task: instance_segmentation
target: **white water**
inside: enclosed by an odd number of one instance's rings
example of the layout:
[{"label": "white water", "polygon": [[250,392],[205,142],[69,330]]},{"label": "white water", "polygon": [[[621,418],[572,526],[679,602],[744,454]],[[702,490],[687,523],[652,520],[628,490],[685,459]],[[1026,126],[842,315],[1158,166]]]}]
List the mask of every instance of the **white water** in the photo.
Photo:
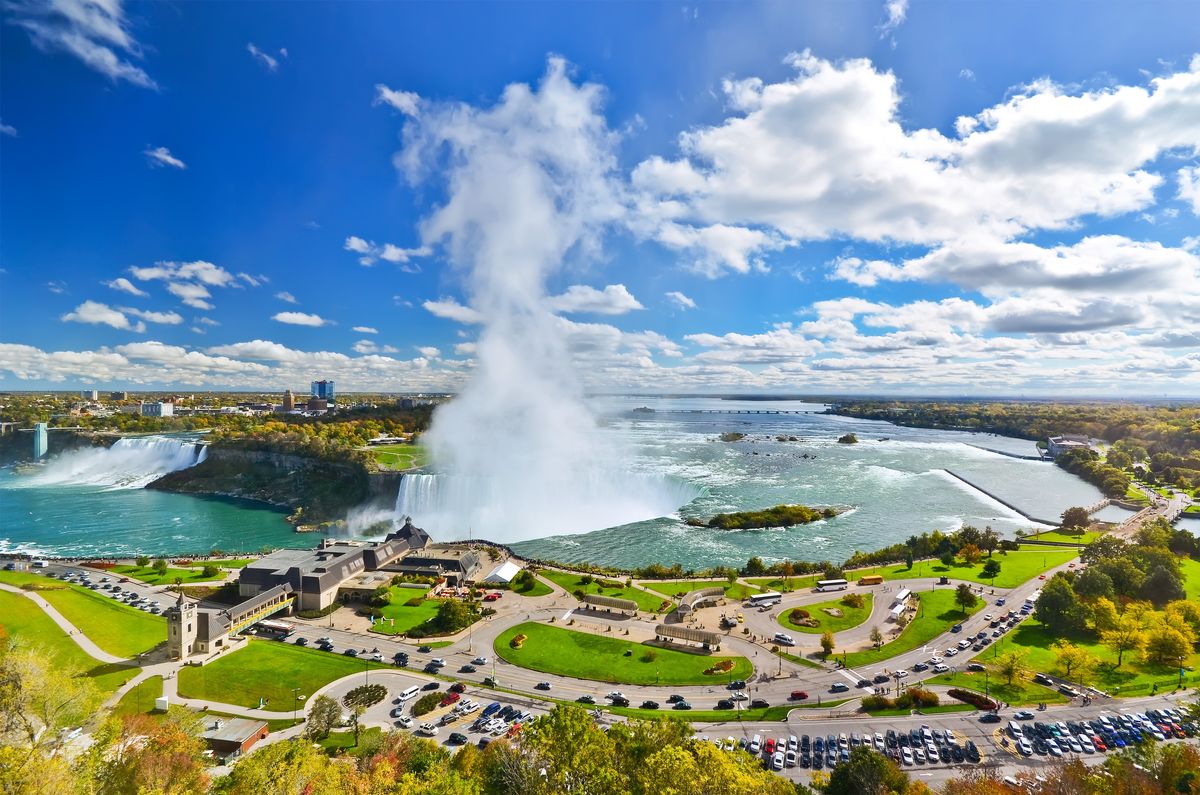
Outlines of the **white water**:
[{"label": "white water", "polygon": [[397,517],[410,516],[416,524],[442,537],[463,538],[469,535],[503,543],[584,532],[669,516],[702,493],[701,488],[669,476],[589,469],[582,473],[567,473],[547,481],[533,478],[523,481],[483,476],[415,474],[402,477],[396,504]]},{"label": "white water", "polygon": [[96,447],[69,451],[51,458],[40,472],[17,481],[15,485],[27,487],[41,487],[71,485],[101,486],[110,489],[138,489],[167,473],[191,467],[206,460],[207,448],[191,440],[157,436],[121,438],[109,448]]}]

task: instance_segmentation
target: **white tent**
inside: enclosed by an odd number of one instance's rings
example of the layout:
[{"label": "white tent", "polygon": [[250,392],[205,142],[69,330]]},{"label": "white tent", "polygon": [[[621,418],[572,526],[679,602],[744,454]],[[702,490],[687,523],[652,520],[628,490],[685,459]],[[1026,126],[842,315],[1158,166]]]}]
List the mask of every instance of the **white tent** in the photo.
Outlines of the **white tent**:
[{"label": "white tent", "polygon": [[489,583],[510,583],[520,571],[522,568],[510,560],[503,563],[482,579],[482,582]]}]

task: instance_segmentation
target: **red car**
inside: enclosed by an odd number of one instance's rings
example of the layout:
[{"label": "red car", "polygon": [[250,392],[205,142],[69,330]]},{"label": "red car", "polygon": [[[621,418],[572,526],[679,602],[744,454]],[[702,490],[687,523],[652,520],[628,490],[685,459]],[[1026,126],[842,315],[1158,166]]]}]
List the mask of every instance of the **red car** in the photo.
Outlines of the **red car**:
[{"label": "red car", "polygon": [[440,705],[443,706],[448,706],[456,702],[460,699],[460,694],[456,692],[450,692],[441,700]]},{"label": "red car", "polygon": [[482,601],[487,602],[493,602],[501,598],[501,594],[499,592],[487,593],[483,598]]},{"label": "red car", "polygon": [[798,691],[793,691],[790,695],[790,700],[805,700],[809,698],[808,692],[800,690]]},{"label": "red car", "polygon": [[764,750],[766,756],[770,757],[774,754],[776,747],[776,742],[775,738],[767,738]]},{"label": "red car", "polygon": [[466,686],[465,683],[460,682],[456,682],[450,686],[449,691],[450,693],[460,694],[465,691]]}]

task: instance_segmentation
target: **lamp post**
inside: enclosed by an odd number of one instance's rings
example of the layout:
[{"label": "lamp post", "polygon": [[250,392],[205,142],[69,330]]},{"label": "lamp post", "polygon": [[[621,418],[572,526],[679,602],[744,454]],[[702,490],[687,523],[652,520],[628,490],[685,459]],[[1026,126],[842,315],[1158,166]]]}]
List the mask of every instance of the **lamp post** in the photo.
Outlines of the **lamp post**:
[{"label": "lamp post", "polygon": [[294,699],[293,720],[294,724],[297,720],[298,710],[298,703],[306,697],[300,694],[300,688],[297,687],[292,689]]}]

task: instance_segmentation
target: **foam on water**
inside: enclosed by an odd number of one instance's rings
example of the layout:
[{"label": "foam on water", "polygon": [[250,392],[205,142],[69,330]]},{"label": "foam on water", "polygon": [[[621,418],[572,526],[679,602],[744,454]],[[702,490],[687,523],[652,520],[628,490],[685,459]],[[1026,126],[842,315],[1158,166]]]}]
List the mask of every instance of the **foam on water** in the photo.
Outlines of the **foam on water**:
[{"label": "foam on water", "polygon": [[70,485],[103,487],[107,489],[139,489],[165,474],[194,466],[204,461],[207,455],[207,447],[190,440],[159,436],[121,438],[109,448],[97,447],[72,450],[51,458],[39,472],[17,481],[14,486],[32,488]]}]

